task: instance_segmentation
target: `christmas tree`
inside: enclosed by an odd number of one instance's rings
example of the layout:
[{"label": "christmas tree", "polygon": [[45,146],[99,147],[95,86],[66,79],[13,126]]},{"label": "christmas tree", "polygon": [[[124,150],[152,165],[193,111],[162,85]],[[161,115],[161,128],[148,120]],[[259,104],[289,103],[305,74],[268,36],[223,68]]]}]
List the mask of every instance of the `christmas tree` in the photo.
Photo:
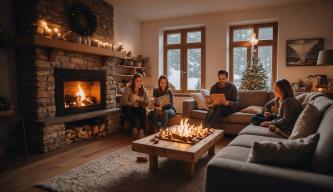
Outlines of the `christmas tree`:
[{"label": "christmas tree", "polygon": [[267,81],[268,77],[267,78],[266,72],[262,64],[258,58],[254,57],[252,57],[251,62],[251,64],[247,66],[247,69],[243,72],[243,76],[241,82],[240,89],[243,90],[259,90],[268,89],[267,85]]}]

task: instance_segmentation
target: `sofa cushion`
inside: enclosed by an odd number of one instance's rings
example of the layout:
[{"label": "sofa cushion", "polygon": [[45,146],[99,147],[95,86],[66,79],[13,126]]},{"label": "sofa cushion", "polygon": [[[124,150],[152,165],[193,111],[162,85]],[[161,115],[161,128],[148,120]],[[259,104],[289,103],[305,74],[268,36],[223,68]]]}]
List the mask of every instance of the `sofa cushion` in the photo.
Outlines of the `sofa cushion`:
[{"label": "sofa cushion", "polygon": [[310,102],[316,107],[317,107],[317,108],[321,114],[331,105],[333,104],[333,100],[329,99],[325,96],[320,96],[320,95],[318,96]]},{"label": "sofa cushion", "polygon": [[250,148],[235,146],[226,146],[228,147],[224,147],[221,151],[216,154],[214,158],[222,158],[246,162],[248,158],[250,152]]},{"label": "sofa cushion", "polygon": [[333,168],[332,164],[333,160],[333,111],[333,105],[331,105],[325,112],[319,125],[317,132],[318,133],[320,134],[320,138],[317,145],[316,149],[314,153],[313,161],[312,165],[313,169],[317,172],[322,173],[333,175]]},{"label": "sofa cushion", "polygon": [[273,141],[271,142],[279,141],[283,141],[288,139],[279,138],[275,137],[270,137],[254,135],[239,135],[229,143],[229,146],[238,146],[250,148],[252,147],[254,142],[257,141]]},{"label": "sofa cushion", "polygon": [[274,142],[267,141],[259,142],[255,141],[252,147],[249,155],[248,162],[255,163],[261,163],[265,164],[278,165],[290,167],[305,167],[308,165],[309,161],[312,157],[313,152],[315,148],[319,138],[319,134],[316,133],[304,138],[293,140],[289,140]]},{"label": "sofa cushion", "polygon": [[243,109],[251,105],[262,106],[263,106],[268,102],[269,96],[268,92],[267,91],[259,90],[253,90],[249,91],[241,90],[239,92],[239,105],[240,109]]},{"label": "sofa cushion", "polygon": [[206,110],[208,110],[209,109],[206,104],[205,99],[205,98],[202,94],[201,92],[195,92],[197,93],[192,93],[190,94],[193,99],[194,99],[196,103],[197,109]]},{"label": "sofa cushion", "polygon": [[235,113],[234,113],[224,118],[221,118],[221,120],[219,122],[223,121],[222,122],[232,123],[245,124],[249,124],[251,123],[251,119],[253,115],[254,114],[249,113],[237,112]]},{"label": "sofa cushion", "polygon": [[196,110],[192,110],[190,113],[190,117],[192,118],[199,119],[205,119],[205,117],[207,113],[207,112],[206,110],[194,109]]},{"label": "sofa cushion", "polygon": [[241,112],[245,113],[249,113],[253,114],[262,113],[264,109],[264,107],[262,106],[258,106],[253,105],[249,106],[241,110]]},{"label": "sofa cushion", "polygon": [[308,103],[307,105],[297,119],[295,123],[294,127],[290,136],[289,135],[289,139],[294,139],[303,138],[308,136],[316,132],[318,125],[320,117],[320,113],[318,109],[312,103]]},{"label": "sofa cushion", "polygon": [[247,126],[241,131],[240,131],[239,135],[254,135],[270,137],[275,137],[279,138],[280,136],[271,131],[267,128],[251,124]]}]

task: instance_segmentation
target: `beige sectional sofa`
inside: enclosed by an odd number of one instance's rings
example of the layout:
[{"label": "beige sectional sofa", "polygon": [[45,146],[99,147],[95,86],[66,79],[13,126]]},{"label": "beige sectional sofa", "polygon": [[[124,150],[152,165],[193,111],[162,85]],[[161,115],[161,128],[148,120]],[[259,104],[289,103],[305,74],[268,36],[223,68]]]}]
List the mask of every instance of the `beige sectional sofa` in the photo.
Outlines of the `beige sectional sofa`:
[{"label": "beige sectional sofa", "polygon": [[[238,111],[230,116],[222,118],[215,126],[215,128],[224,130],[226,134],[236,135],[246,126],[251,123],[251,117],[254,115],[250,113],[245,113]],[[239,110],[241,110],[249,106],[264,106],[266,102],[274,98],[274,94],[272,92],[264,91],[239,91]],[[206,110],[197,109],[196,101],[193,99],[183,101],[183,116],[192,118],[196,119],[200,119],[204,120],[207,113]]]}]

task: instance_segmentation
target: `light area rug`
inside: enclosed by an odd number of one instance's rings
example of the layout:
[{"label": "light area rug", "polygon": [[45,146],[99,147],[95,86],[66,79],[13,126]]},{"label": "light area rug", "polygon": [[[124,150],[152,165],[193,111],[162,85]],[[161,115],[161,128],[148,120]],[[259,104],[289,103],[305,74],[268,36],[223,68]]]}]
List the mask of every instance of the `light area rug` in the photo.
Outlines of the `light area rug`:
[{"label": "light area rug", "polygon": [[136,156],[144,156],[148,158],[147,154],[140,153],[132,151],[130,145],[75,168],[38,184],[36,186],[51,191],[75,191],[79,192],[83,191],[96,192],[153,192],[178,192],[198,192],[205,191],[205,186],[206,166],[211,156],[205,155],[199,160],[196,165],[194,177],[191,179],[187,179],[185,175],[185,163],[180,161],[159,157],[159,171],[149,171],[149,162],[136,162]]}]

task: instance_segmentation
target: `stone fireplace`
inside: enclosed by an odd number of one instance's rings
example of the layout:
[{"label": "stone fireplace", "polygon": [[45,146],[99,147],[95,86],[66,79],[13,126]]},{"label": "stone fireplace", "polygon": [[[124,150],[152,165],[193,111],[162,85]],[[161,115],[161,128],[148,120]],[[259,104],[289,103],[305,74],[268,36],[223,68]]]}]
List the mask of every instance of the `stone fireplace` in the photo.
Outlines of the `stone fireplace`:
[{"label": "stone fireplace", "polygon": [[[18,15],[15,19],[17,40],[16,55],[16,60],[18,91],[18,97],[20,109],[25,118],[28,137],[29,147],[35,151],[48,152],[66,145],[66,126],[82,120],[105,122],[105,130],[102,135],[114,133],[118,130],[120,110],[116,106],[116,85],[113,79],[114,67],[112,56],[108,50],[58,39],[49,39],[37,36],[37,26],[40,19],[46,20],[51,27],[58,27],[62,33],[70,30],[66,17],[66,8],[67,0],[50,1],[46,0],[29,0],[25,1],[18,1],[17,9]],[[113,7],[101,0],[84,0],[79,1],[87,5],[95,12],[98,24],[93,37],[113,43]],[[23,38],[29,40],[19,40]]]}]

